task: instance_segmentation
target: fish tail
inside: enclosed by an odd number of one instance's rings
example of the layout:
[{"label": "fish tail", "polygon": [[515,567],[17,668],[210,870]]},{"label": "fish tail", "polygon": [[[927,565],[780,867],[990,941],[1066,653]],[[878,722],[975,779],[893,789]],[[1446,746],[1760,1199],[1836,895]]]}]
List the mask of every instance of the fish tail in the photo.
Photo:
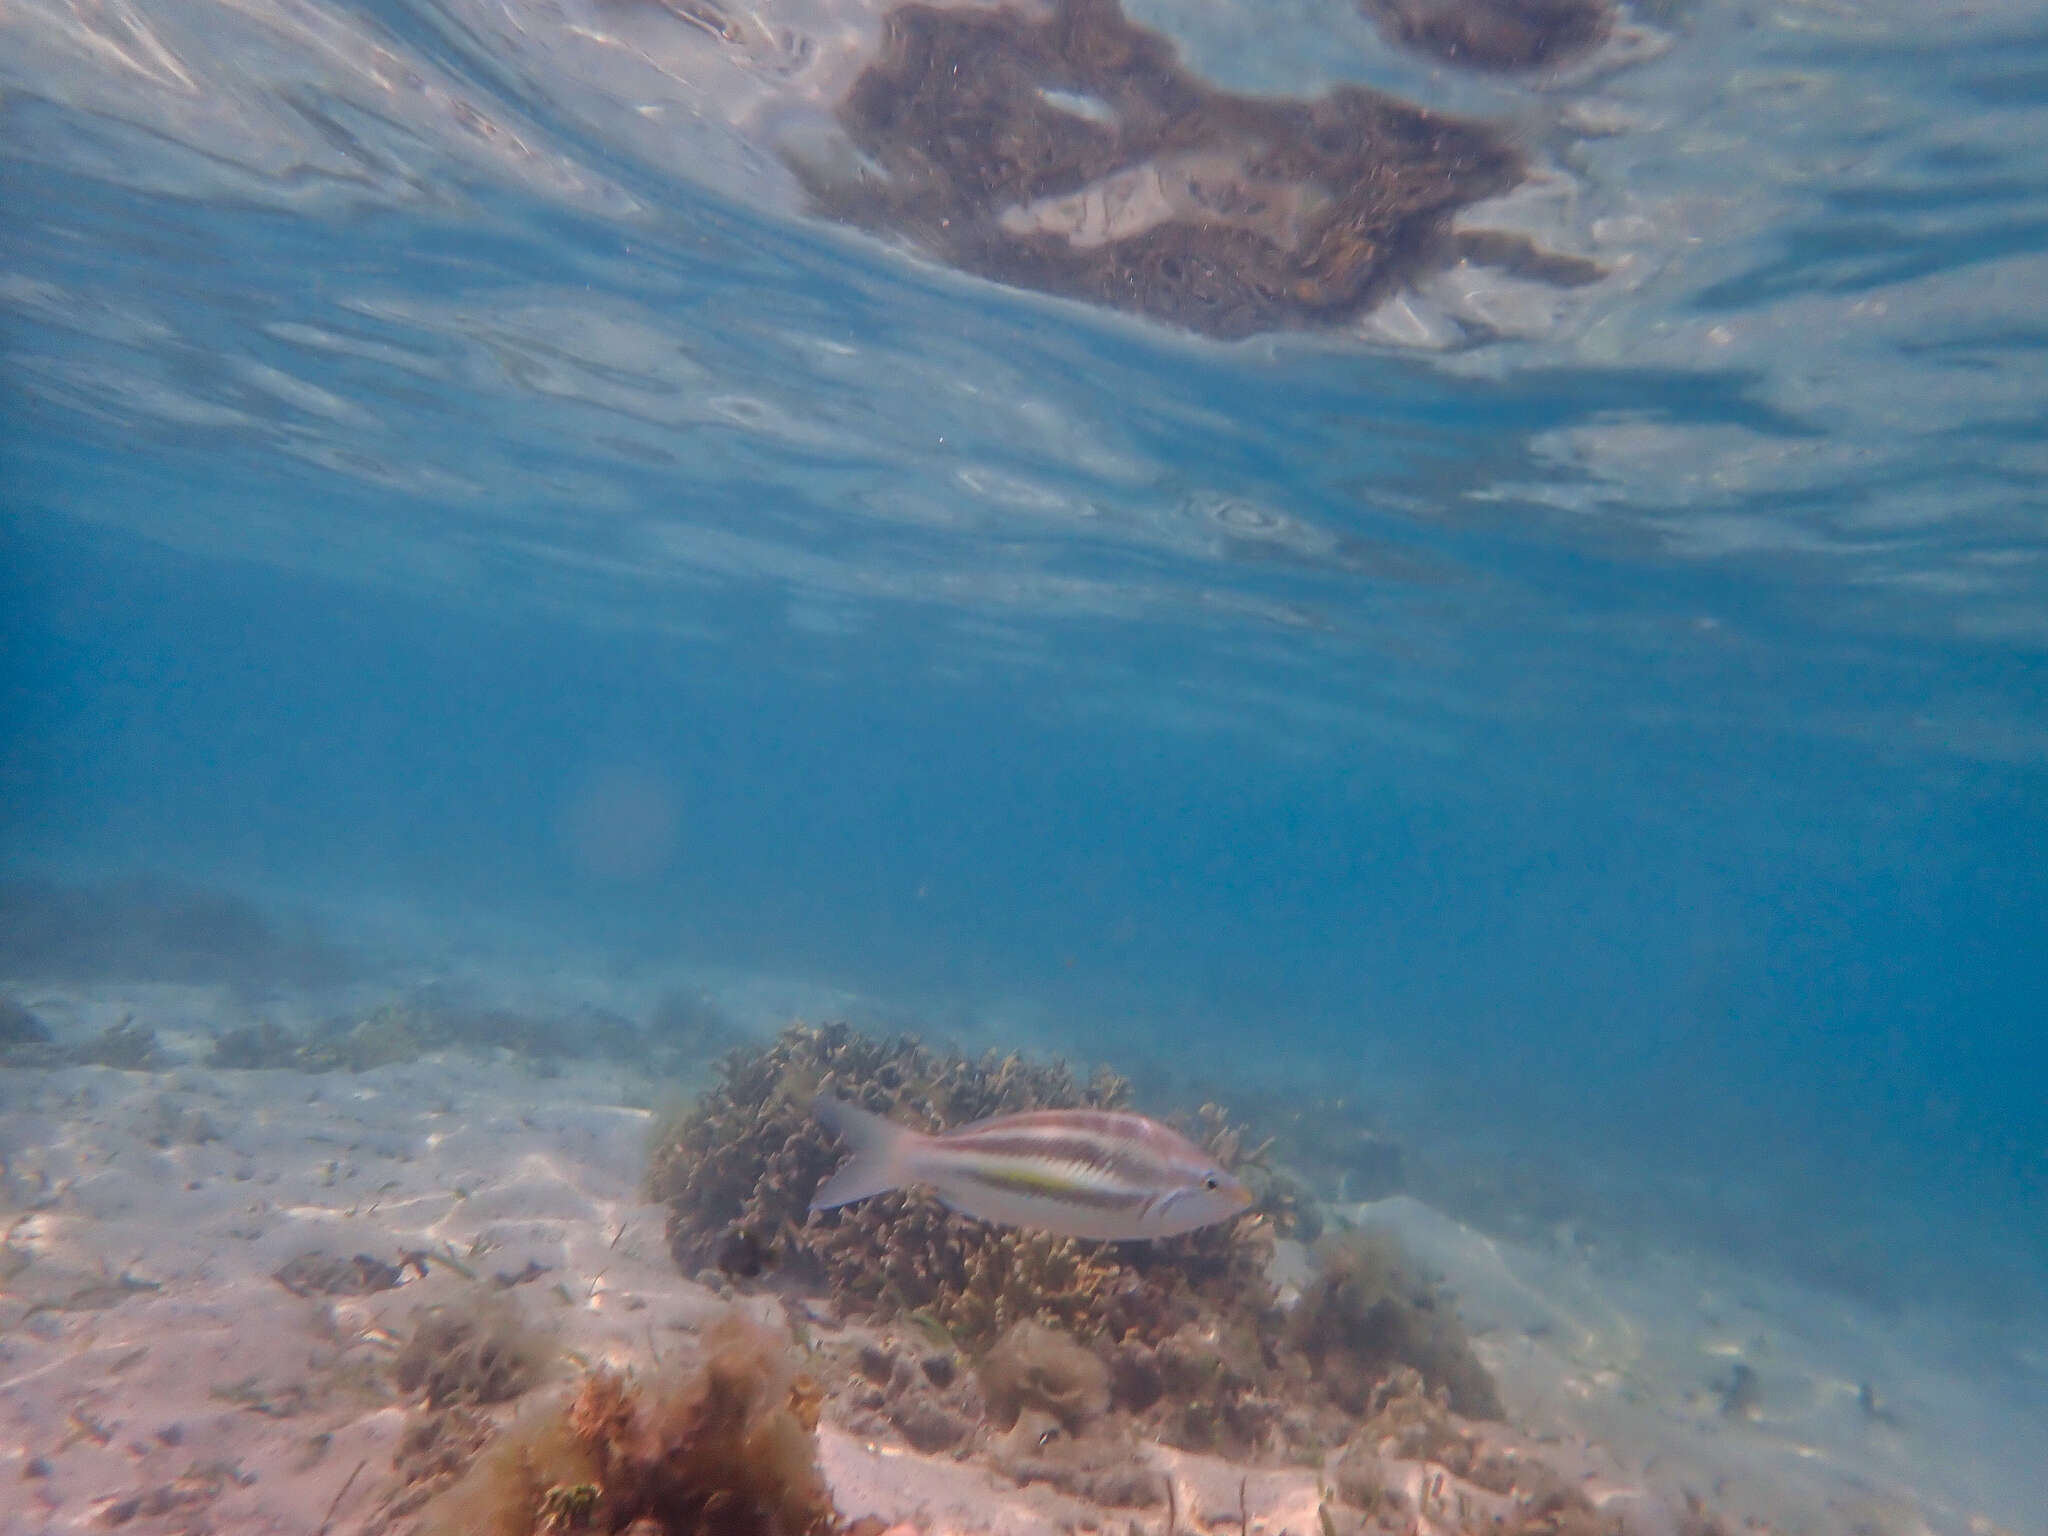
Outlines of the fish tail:
[{"label": "fish tail", "polygon": [[854,1202],[898,1187],[909,1180],[908,1153],[921,1138],[916,1132],[821,1092],[812,1103],[813,1114],[848,1145],[854,1155],[819,1187],[809,1207],[814,1212]]}]

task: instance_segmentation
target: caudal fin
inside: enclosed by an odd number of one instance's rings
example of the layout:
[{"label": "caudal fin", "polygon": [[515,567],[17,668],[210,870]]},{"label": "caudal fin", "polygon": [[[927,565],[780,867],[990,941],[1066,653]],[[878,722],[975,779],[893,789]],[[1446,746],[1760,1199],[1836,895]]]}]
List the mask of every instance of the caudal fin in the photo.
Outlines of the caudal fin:
[{"label": "caudal fin", "polygon": [[853,1156],[819,1187],[809,1207],[814,1212],[850,1203],[899,1187],[907,1178],[903,1155],[918,1133],[821,1092],[813,1101],[813,1114],[850,1146]]}]

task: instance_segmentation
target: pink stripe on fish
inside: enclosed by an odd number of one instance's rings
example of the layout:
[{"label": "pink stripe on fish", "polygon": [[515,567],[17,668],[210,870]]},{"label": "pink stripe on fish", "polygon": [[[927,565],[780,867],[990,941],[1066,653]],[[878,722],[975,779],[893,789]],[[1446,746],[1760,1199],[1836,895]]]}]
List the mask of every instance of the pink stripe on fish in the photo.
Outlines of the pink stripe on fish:
[{"label": "pink stripe on fish", "polygon": [[1051,1110],[996,1117],[937,1135],[920,1134],[825,1095],[816,1103],[816,1113],[852,1144],[856,1154],[834,1174],[814,1199],[814,1209],[827,1209],[910,1183],[928,1185],[954,1210],[982,1219],[1081,1237],[1121,1240],[1169,1235],[1227,1219],[1251,1203],[1250,1192],[1184,1136],[1142,1116],[1122,1111]]}]

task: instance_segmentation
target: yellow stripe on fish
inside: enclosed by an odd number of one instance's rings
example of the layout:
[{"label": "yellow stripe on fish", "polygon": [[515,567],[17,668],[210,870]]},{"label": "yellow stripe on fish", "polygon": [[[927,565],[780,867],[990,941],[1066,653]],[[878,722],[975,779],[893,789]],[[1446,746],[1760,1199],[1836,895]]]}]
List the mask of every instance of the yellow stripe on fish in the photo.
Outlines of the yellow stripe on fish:
[{"label": "yellow stripe on fish", "polygon": [[994,1117],[936,1135],[922,1134],[824,1094],[812,1105],[819,1118],[852,1146],[853,1156],[816,1192],[813,1213],[910,1185],[929,1186],[949,1208],[978,1219],[1082,1238],[1129,1240],[1173,1235],[1227,1219],[1250,1206],[1252,1193],[1203,1150],[1172,1129],[1140,1115],[1118,1111],[1042,1111]]}]

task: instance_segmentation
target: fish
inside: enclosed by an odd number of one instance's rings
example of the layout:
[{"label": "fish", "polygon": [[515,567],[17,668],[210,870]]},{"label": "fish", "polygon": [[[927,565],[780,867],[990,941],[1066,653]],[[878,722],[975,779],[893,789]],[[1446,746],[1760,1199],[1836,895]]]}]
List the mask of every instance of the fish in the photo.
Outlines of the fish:
[{"label": "fish", "polygon": [[1228,1220],[1253,1204],[1253,1193],[1209,1154],[1175,1131],[1137,1113],[1095,1110],[1053,1110],[994,1116],[940,1134],[921,1133],[823,1093],[812,1102],[813,1115],[848,1144],[854,1155],[819,1187],[811,1204],[812,1215],[910,1185],[930,1187],[948,1208],[974,1219],[1076,1238],[1115,1241],[1161,1238]]}]

